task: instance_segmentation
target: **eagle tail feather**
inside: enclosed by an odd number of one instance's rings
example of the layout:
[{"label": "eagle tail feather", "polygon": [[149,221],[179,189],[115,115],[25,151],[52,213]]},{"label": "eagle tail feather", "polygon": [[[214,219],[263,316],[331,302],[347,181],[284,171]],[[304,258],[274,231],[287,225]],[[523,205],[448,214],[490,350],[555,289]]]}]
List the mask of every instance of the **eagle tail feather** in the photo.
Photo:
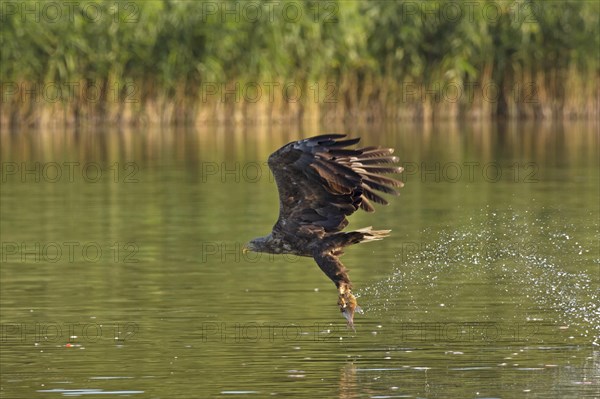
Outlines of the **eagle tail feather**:
[{"label": "eagle tail feather", "polygon": [[388,236],[391,230],[375,230],[370,226],[368,227],[349,232],[337,233],[330,237],[331,242],[328,244],[334,247],[339,248],[364,242],[378,241]]}]

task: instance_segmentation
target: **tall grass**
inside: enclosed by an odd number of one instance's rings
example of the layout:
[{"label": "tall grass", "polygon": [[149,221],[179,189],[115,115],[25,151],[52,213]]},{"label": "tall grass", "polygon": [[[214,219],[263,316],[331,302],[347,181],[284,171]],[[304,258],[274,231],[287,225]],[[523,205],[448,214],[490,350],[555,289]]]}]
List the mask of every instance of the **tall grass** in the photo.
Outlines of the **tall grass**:
[{"label": "tall grass", "polygon": [[525,1],[521,0],[483,1],[420,0],[406,1],[321,1],[295,0],[238,2],[229,0],[200,2],[160,0],[141,1],[97,0],[74,2],[2,2],[0,32],[2,101],[0,105],[2,125],[32,125],[110,122],[126,124],[155,123],[250,122],[307,120],[376,122],[382,120],[460,118],[597,118],[600,81],[600,5],[594,1]]}]

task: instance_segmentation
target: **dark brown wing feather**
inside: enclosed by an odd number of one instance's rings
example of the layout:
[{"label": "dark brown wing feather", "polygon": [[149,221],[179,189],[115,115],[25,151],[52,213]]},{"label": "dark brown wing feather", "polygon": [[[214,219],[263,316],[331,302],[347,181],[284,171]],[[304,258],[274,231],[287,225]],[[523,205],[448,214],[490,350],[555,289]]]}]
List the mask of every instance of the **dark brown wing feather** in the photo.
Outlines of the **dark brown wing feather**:
[{"label": "dark brown wing feather", "polygon": [[346,135],[328,134],[289,143],[269,156],[268,164],[274,175],[278,187],[280,202],[280,214],[274,230],[282,230],[297,235],[299,231],[320,232],[326,234],[341,231],[348,223],[346,218],[360,208],[368,212],[375,211],[370,201],[384,204],[388,203],[376,191],[392,194],[397,194],[395,187],[403,187],[403,182],[380,175],[384,173],[400,173],[402,168],[388,165],[399,160],[391,155],[394,149],[373,147],[350,149],[346,148],[359,142],[360,138],[341,140]]}]

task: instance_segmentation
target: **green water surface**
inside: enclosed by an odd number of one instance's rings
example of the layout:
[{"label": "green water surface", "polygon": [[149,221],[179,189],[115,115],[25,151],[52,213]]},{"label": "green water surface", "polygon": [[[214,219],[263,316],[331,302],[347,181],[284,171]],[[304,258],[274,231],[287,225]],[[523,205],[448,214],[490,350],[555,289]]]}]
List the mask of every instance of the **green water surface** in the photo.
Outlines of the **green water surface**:
[{"label": "green water surface", "polygon": [[366,313],[356,317],[356,332],[347,329],[336,305],[336,289],[311,259],[241,253],[242,245],[253,237],[268,233],[278,214],[276,187],[265,163],[270,152],[289,141],[321,132],[281,126],[272,128],[141,129],[134,131],[26,131],[2,134],[1,235],[2,247],[0,275],[1,371],[0,396],[8,398],[46,398],[112,395],[144,398],[275,397],[304,398],[600,398],[599,193],[598,126],[575,124],[531,124],[400,126],[372,128],[349,133],[362,136],[364,144],[393,146],[406,169],[401,195],[373,214],[353,214],[349,228],[370,227],[393,230],[385,240],[349,248],[343,258]]}]

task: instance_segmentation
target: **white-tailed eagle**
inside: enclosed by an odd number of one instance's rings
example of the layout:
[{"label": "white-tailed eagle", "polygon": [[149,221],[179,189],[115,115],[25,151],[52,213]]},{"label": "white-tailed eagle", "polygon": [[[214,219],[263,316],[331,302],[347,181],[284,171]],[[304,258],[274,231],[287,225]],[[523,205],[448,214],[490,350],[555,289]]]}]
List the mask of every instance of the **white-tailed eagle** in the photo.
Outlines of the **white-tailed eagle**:
[{"label": "white-tailed eagle", "polygon": [[368,212],[374,212],[372,202],[386,205],[387,201],[376,192],[397,195],[395,187],[402,187],[404,183],[383,175],[403,172],[401,167],[394,165],[398,160],[391,148],[369,147],[354,149],[346,148],[359,142],[359,138],[340,140],[347,135],[337,134],[327,134],[289,143],[270,155],[268,164],[274,175],[279,193],[279,217],[270,234],[251,240],[246,246],[246,250],[279,254],[292,254],[314,258],[319,267],[335,284],[339,293],[338,306],[352,329],[354,312],[362,312],[351,290],[351,283],[346,269],[340,260],[344,247],[358,243],[379,240],[387,236],[390,230],[374,230],[370,227],[348,232],[341,232],[349,224],[346,218],[360,208]]}]

